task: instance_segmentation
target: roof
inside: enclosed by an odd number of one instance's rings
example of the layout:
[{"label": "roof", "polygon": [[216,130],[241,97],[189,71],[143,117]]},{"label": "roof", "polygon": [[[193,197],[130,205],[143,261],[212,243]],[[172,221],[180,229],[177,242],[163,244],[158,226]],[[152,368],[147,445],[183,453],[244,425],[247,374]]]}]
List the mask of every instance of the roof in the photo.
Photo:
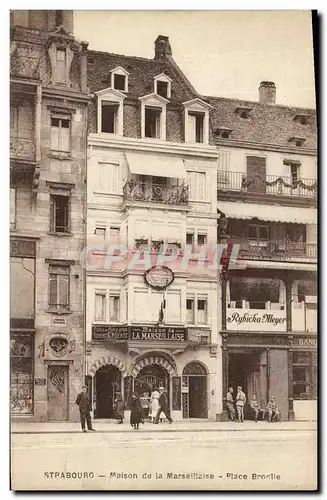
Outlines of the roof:
[{"label": "roof", "polygon": [[[210,103],[213,108],[211,111],[211,126],[214,133],[218,129],[230,129],[232,132],[228,140],[231,144],[235,141],[269,144],[286,147],[290,147],[289,139],[294,138],[306,138],[304,145],[300,148],[297,148],[300,154],[302,149],[315,149],[317,145],[316,114],[314,109],[303,108],[260,103],[259,102],[215,97],[205,97],[205,100]],[[305,115],[309,117],[308,125],[302,125],[293,119],[298,115]],[[251,109],[248,118],[242,118],[234,111],[240,108]],[[218,136],[215,139],[217,145],[221,142]]]},{"label": "roof", "polygon": [[110,72],[118,66],[122,67],[129,72],[129,90],[127,94],[128,97],[137,98],[153,93],[153,82],[155,77],[163,73],[172,79],[171,88],[171,97],[170,102],[174,104],[179,104],[192,99],[198,96],[190,83],[180,69],[176,68],[176,64],[169,55],[164,60],[148,59],[139,57],[119,55],[110,53],[95,51],[88,51],[88,87],[92,93],[103,89],[110,85]]}]

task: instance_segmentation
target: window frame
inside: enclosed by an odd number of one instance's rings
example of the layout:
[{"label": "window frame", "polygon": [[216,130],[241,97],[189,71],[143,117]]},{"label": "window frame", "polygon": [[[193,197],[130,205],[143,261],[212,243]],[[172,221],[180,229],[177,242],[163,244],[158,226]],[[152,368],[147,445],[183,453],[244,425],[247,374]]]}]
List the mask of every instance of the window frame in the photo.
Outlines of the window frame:
[{"label": "window frame", "polygon": [[[292,355],[292,375],[293,397],[294,400],[313,400],[317,399],[317,363],[314,362],[316,357],[315,352],[302,350],[294,349]],[[299,368],[306,370],[306,375],[308,380],[299,380],[295,378],[294,371]],[[301,386],[301,385],[309,388],[308,392],[304,393],[307,395],[304,397],[294,393],[295,386]],[[294,362],[295,356],[302,353],[308,355],[308,361],[304,362]],[[314,388],[316,389],[314,393]]]},{"label": "window frame", "polygon": [[[106,322],[107,316],[107,294],[106,290],[95,290],[94,295],[94,323],[101,323]],[[104,300],[102,303],[102,309],[103,314],[101,319],[97,318],[97,309],[96,298],[97,296],[101,296]]]},{"label": "window frame", "polygon": [[[121,296],[120,292],[110,291],[109,294],[109,300],[108,313],[109,323],[118,324],[116,323],[121,323],[121,314],[122,310],[121,305]],[[118,303],[117,319],[113,319],[111,316],[111,299],[117,299]]]},{"label": "window frame", "polygon": [[[129,88],[129,72],[126,71],[123,67],[119,66],[111,70],[110,79],[110,89],[120,92],[124,92],[127,93]],[[118,89],[116,89],[114,85],[115,81],[115,75],[124,76],[125,76],[125,85],[124,90]]]},{"label": "window frame", "polygon": [[[154,77],[154,93],[166,99],[171,99],[171,87],[172,79],[165,74],[166,73],[161,73],[161,74]],[[167,95],[166,97],[161,95],[162,94],[158,94],[158,82],[165,83],[167,84]]]},{"label": "window frame", "polygon": [[[50,264],[48,271],[48,307],[50,310],[63,311],[70,311],[70,281],[70,272],[71,270],[69,265],[59,264]],[[60,298],[60,276],[66,276],[66,286],[67,304],[58,302],[58,296]],[[51,282],[52,280],[56,281],[56,303],[51,303]],[[52,278],[56,275],[56,279]]]},{"label": "window frame", "polygon": [[[70,114],[60,113],[50,113],[50,147],[51,155],[70,157],[71,156],[72,142],[72,118]],[[62,120],[68,121],[69,126],[67,127],[69,132],[68,136],[69,144],[68,149],[54,149],[52,146],[52,128],[56,126],[51,124],[54,119],[60,120],[60,124],[58,128],[58,148],[62,140],[62,135],[61,130],[66,127],[62,127]]]},{"label": "window frame", "polygon": [[[141,138],[152,141],[166,140],[166,106],[169,100],[153,93],[152,94],[145,96],[139,98],[141,105]],[[155,108],[159,110],[161,109],[159,123],[159,130],[156,137],[149,137],[145,135],[146,125],[146,108]]]},{"label": "window frame", "polygon": [[[186,294],[185,305],[186,316],[185,319],[187,325],[194,326],[209,326],[209,306],[208,295],[204,294],[194,294]],[[205,322],[199,321],[199,301],[205,301]],[[188,323],[187,312],[188,310],[187,305],[188,300],[193,303],[193,317],[194,323]]]},{"label": "window frame", "polygon": [[[49,226],[49,233],[57,235],[64,235],[71,234],[71,190],[61,190],[51,189],[50,194],[50,203]],[[66,230],[60,231],[56,231],[56,207],[55,198],[59,196],[63,198],[68,198],[67,205],[67,223]]]},{"label": "window frame", "polygon": [[[123,136],[124,132],[124,119],[123,106],[124,100],[126,96],[120,91],[112,88],[108,88],[102,90],[95,93],[97,100],[97,134],[103,134],[106,136]],[[116,129],[113,133],[107,132],[102,132],[102,102],[106,102],[110,105],[115,106],[119,106],[116,114]]]},{"label": "window frame", "polygon": [[[196,98],[189,101],[183,103],[184,109],[184,142],[189,144],[193,144],[199,146],[204,146],[209,144],[209,112],[212,106],[206,103],[198,98]],[[194,130],[194,141],[189,140],[190,135],[189,128],[189,112],[192,116],[192,114],[200,114],[200,113],[204,115],[202,129],[203,127],[203,142],[196,142],[196,133]]]}]

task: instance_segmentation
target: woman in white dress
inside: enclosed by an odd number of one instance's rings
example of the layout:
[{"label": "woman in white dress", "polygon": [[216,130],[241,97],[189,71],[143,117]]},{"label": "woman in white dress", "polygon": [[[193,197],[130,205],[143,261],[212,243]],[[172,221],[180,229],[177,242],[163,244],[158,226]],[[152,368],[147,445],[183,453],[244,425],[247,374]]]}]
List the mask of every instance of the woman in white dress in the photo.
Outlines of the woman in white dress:
[{"label": "woman in white dress", "polygon": [[156,417],[157,413],[159,409],[159,397],[160,395],[158,390],[156,389],[158,388],[154,388],[153,392],[151,393],[150,402],[150,422],[152,422],[153,423]]}]

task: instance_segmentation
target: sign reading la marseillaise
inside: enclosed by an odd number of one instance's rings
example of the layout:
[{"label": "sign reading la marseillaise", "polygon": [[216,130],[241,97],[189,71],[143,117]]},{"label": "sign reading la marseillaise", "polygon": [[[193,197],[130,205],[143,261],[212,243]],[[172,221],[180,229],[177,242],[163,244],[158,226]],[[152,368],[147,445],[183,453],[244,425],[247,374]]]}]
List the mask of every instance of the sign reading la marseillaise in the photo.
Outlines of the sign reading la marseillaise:
[{"label": "sign reading la marseillaise", "polygon": [[158,341],[174,341],[183,342],[187,340],[187,329],[182,327],[170,327],[154,325],[155,326],[130,326],[96,325],[92,325],[92,340],[115,341],[125,341],[129,340],[134,341],[149,341],[153,340]]}]

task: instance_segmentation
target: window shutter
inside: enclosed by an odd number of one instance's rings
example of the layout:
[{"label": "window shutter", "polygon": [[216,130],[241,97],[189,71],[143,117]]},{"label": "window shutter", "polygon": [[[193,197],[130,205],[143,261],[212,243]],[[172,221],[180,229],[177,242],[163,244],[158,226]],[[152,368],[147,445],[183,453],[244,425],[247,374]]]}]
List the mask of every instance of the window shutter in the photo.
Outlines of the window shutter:
[{"label": "window shutter", "polygon": [[195,143],[195,136],[196,122],[196,118],[195,116],[188,113],[188,142],[191,143]]},{"label": "window shutter", "polygon": [[16,221],[16,190],[15,188],[11,188],[10,191],[10,223],[11,227],[15,227]]},{"label": "window shutter", "polygon": [[63,306],[68,306],[69,304],[69,276],[67,275],[60,275],[59,278],[59,304]]},{"label": "window shutter", "polygon": [[64,127],[62,126],[60,130],[61,134],[61,151],[65,151],[66,152],[70,150],[70,129],[68,125],[68,127]]},{"label": "window shutter", "polygon": [[57,305],[57,275],[50,275],[49,280],[49,305]]},{"label": "window shutter", "polygon": [[54,231],[55,225],[55,200],[53,196],[51,194],[50,197],[50,231]]},{"label": "window shutter", "polygon": [[205,183],[206,177],[205,173],[199,173],[197,174],[198,180],[198,199],[202,201],[205,200]]},{"label": "window shutter", "polygon": [[105,320],[105,295],[103,294],[95,294],[95,320],[97,321],[101,321]]},{"label": "window shutter", "polygon": [[59,143],[59,126],[56,126],[52,125],[51,128],[51,150],[55,151],[59,151],[60,150]]}]

